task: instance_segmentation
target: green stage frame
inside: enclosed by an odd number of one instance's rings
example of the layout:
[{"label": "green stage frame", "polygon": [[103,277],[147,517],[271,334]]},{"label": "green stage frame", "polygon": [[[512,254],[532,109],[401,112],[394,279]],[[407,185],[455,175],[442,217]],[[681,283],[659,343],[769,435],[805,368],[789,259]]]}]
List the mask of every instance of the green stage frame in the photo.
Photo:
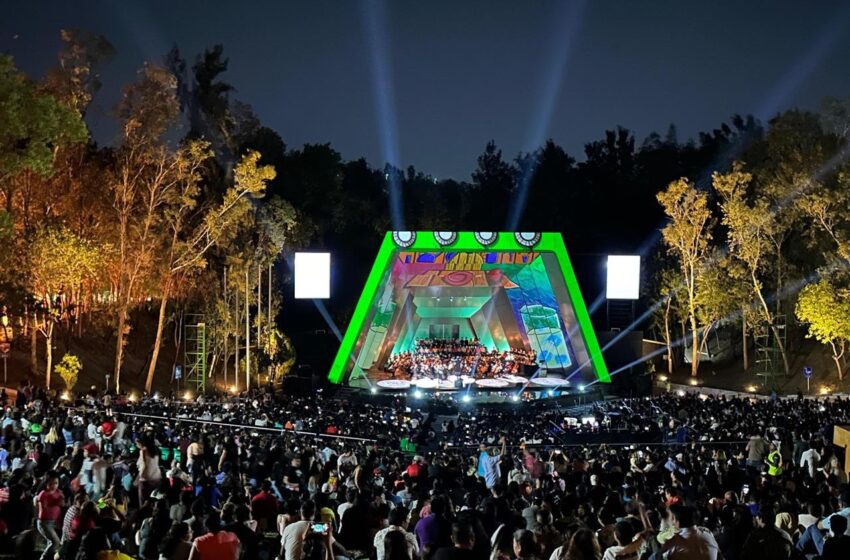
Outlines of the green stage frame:
[{"label": "green stage frame", "polygon": [[541,234],[540,241],[532,247],[524,246],[517,241],[513,232],[499,232],[496,241],[486,247],[476,240],[474,232],[458,232],[456,241],[448,245],[438,244],[432,231],[417,231],[414,243],[408,247],[397,246],[393,238],[393,232],[386,233],[331,368],[328,377],[329,381],[335,384],[342,383],[348,360],[354,360],[353,351],[377,295],[380,282],[396,251],[413,252],[440,251],[490,252],[495,251],[531,252],[550,252],[555,255],[560,267],[575,316],[590,359],[590,364],[599,382],[610,383],[610,375],[606,365],[561,234],[549,232]]}]

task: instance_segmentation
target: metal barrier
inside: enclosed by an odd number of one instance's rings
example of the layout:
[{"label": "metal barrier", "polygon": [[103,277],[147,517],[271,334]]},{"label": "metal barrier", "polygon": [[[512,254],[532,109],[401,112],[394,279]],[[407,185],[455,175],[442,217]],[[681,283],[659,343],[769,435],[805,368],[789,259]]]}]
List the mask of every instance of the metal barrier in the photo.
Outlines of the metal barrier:
[{"label": "metal barrier", "polygon": [[[256,431],[260,430],[282,434],[289,433],[320,438],[350,440],[364,442],[377,442],[376,438],[368,438],[331,434],[326,434],[315,432],[282,428],[277,428],[224,422],[210,421],[188,418],[181,418],[174,416],[163,416],[135,413],[116,408],[114,412],[122,415],[140,418],[146,418],[182,422],[188,422],[209,425],[231,427],[246,430]],[[89,410],[89,407],[70,407],[73,408],[81,408]]]}]

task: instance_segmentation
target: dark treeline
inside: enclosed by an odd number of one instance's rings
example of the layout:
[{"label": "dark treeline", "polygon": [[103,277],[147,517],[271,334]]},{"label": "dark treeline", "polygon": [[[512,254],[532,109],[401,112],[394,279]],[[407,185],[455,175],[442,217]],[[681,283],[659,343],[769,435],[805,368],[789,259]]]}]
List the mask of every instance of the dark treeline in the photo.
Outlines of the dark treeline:
[{"label": "dark treeline", "polygon": [[[26,263],[24,274],[10,274],[10,260],[0,283],[8,309],[21,317],[22,329],[35,346],[39,337],[52,338],[49,321],[68,331],[67,337],[84,337],[83,318],[107,341],[117,326],[115,372],[118,376],[133,313],[161,300],[148,385],[155,368],[163,330],[177,329],[184,310],[202,311],[222,326],[213,335],[214,363],[248,366],[233,348],[240,335],[238,290],[243,290],[261,342],[253,365],[271,374],[280,360],[291,366],[292,350],[277,325],[292,333],[323,323],[310,304],[289,305],[288,268],[280,259],[300,248],[327,248],[335,254],[334,298],[328,304],[332,319],[344,329],[384,231],[402,227],[414,230],[561,231],[573,255],[642,251],[647,263],[646,303],[676,297],[663,289],[662,271],[680,266],[659,234],[668,217],[656,196],[679,179],[705,195],[712,212],[722,212],[712,173],[730,171],[738,160],[755,176],[754,191],[782,181],[790,166],[808,180],[835,186],[844,160],[831,161],[843,153],[849,120],[846,102],[829,100],[820,113],[790,110],[765,123],[738,115],[693,139],[679,139],[675,125],[642,139],[620,126],[589,139],[582,154],[570,154],[551,139],[532,153],[506,154],[492,141],[482,140],[483,150],[466,178],[436,179],[423,170],[371,164],[364,159],[345,161],[330,143],[286,146],[286,133],[265,126],[227,80],[228,61],[221,45],[189,58],[175,47],[161,62],[145,65],[138,82],[127,86],[117,112],[123,134],[113,145],[99,146],[90,138],[83,118],[99,86],[98,71],[113,53],[107,39],[78,31],[63,32],[64,47],[56,67],[41,79],[25,76],[5,57],[0,94],[25,100],[3,116],[9,126],[0,141],[0,178],[4,207],[4,230],[15,250],[10,258]],[[815,215],[794,215],[795,224],[780,247],[785,273],[816,270],[828,260],[817,256],[806,230]],[[36,249],[77,251],[96,245],[90,268],[69,279],[63,272],[39,270]],[[158,192],[162,189],[156,212],[145,214],[145,192]],[[727,237],[722,219],[711,220],[709,232],[719,239]],[[274,267],[275,291],[265,296],[265,270]],[[58,291],[65,299],[48,321],[46,312]],[[57,107],[35,116],[35,104],[48,101]],[[391,194],[400,201],[400,215],[392,215]],[[166,193],[171,184],[182,188],[179,198]],[[160,185],[156,169],[170,169]],[[675,317],[683,325],[696,310]],[[41,360],[32,350],[32,369]]]}]

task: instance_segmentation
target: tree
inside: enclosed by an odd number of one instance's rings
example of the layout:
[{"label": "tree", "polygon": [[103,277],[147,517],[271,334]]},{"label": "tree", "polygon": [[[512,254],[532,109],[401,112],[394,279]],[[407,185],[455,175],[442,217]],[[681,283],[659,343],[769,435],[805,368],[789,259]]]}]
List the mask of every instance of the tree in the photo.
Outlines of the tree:
[{"label": "tree", "polygon": [[39,92],[36,86],[16,69],[11,58],[5,55],[0,55],[0,129],[0,187],[5,198],[6,210],[11,213],[16,186],[12,179],[23,172],[29,172],[44,176],[52,174],[55,151],[59,145],[83,142],[87,137],[87,131],[79,112],[64,106],[51,95]]},{"label": "tree", "polygon": [[94,95],[102,86],[97,67],[115,55],[115,48],[104,36],[77,29],[62,29],[59,36],[64,44],[64,49],[59,53],[57,66],[49,70],[44,80],[44,88],[55,96],[61,103],[82,115],[84,115]]},{"label": "tree", "polygon": [[734,162],[731,172],[723,174],[715,172],[712,176],[713,184],[721,199],[722,224],[727,228],[727,241],[730,253],[745,265],[753,293],[758,303],[756,309],[761,320],[770,329],[783,360],[786,375],[790,368],[784,343],[777,327],[775,317],[765,298],[762,279],[768,268],[768,257],[780,247],[773,242],[778,227],[776,222],[777,218],[765,198],[756,198],[751,204],[747,199],[747,190],[752,180],[752,175],[745,171],[742,162]]},{"label": "tree", "polygon": [[[491,211],[484,214],[493,216],[500,221],[496,223],[489,222],[479,222],[478,227],[489,227],[497,230],[501,228],[506,215],[510,198],[514,190],[517,173],[517,169],[503,158],[501,150],[497,148],[496,143],[492,140],[487,143],[484,151],[477,159],[477,168],[472,174],[473,197],[481,201],[485,201]],[[474,219],[477,213],[472,213]]]},{"label": "tree", "polygon": [[739,290],[740,286],[731,270],[735,263],[729,258],[723,258],[717,250],[708,260],[699,278],[696,297],[699,322],[702,326],[700,353],[706,351],[710,333],[714,329],[726,322],[731,322],[740,310]]},{"label": "tree", "polygon": [[73,302],[79,300],[79,292],[86,283],[94,280],[99,272],[102,251],[92,243],[78,237],[68,229],[40,229],[31,245],[30,252],[30,276],[31,288],[40,303],[42,319],[38,327],[45,339],[46,345],[46,385],[49,390],[51,383],[53,334],[56,322],[63,317],[67,318]]},{"label": "tree", "polygon": [[846,290],[839,290],[830,280],[822,279],[815,283],[807,284],[799,294],[796,306],[796,315],[799,320],[806,323],[808,331],[807,337],[812,338],[823,344],[829,345],[832,351],[832,358],[835,364],[839,380],[843,380],[843,372],[842,361],[850,336],[850,293]]},{"label": "tree", "polygon": [[257,152],[248,152],[234,169],[235,184],[226,192],[221,204],[208,206],[197,213],[197,222],[191,223],[188,219],[198,206],[198,170],[202,162],[210,155],[204,142],[188,142],[188,152],[180,171],[181,177],[164,208],[167,224],[171,230],[170,241],[164,249],[168,255],[164,264],[161,282],[162,289],[159,315],[154,346],[146,381],[146,391],[151,392],[155,369],[160,349],[167,305],[175,277],[205,265],[205,256],[210,249],[221,241],[233,238],[239,227],[243,226],[252,210],[250,199],[263,196],[267,182],[275,177],[274,167],[258,165],[261,155]]},{"label": "tree", "polygon": [[662,236],[668,248],[668,252],[676,258],[685,292],[692,340],[691,357],[691,376],[697,376],[699,361],[699,332],[697,322],[697,289],[700,274],[705,263],[711,239],[712,218],[706,194],[698,190],[684,178],[671,183],[666,190],[658,194],[657,198],[669,220],[668,224],[662,229]]},{"label": "tree", "polygon": [[58,373],[65,383],[67,390],[72,391],[78,380],[79,373],[82,369],[82,364],[77,356],[70,354],[65,354],[55,368],[57,373]]},{"label": "tree", "polygon": [[129,331],[128,316],[142,283],[154,270],[155,252],[162,244],[162,237],[166,231],[161,210],[185,177],[181,174],[186,164],[185,150],[174,154],[167,146],[164,136],[179,114],[179,107],[175,95],[176,81],[173,75],[155,65],[145,65],[138,82],[125,89],[118,113],[123,117],[122,143],[118,150],[111,186],[114,212],[117,259],[113,266],[114,270],[117,334],[114,367],[115,387],[119,391],[124,349]]}]

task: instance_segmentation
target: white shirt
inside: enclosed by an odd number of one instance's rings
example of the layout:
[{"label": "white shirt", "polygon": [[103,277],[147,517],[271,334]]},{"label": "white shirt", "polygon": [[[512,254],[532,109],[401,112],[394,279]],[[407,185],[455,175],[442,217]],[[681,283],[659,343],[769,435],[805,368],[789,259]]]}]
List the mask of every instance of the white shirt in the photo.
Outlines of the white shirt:
[{"label": "white shirt", "polygon": [[385,556],[384,541],[386,534],[390,531],[399,531],[404,534],[408,549],[409,557],[413,559],[417,558],[419,551],[418,544],[415,535],[406,531],[400,527],[391,525],[377,532],[374,538],[373,545],[376,550],[377,560],[384,560]]},{"label": "white shirt", "polygon": [[632,553],[624,554],[620,554],[627,547],[616,545],[606,549],[604,554],[602,560],[637,560],[639,549],[635,549]]},{"label": "white shirt", "polygon": [[303,555],[302,553],[303,549],[304,537],[312,522],[303,520],[290,523],[285,528],[282,534],[281,543],[285,551],[285,560],[301,560]]},{"label": "white shirt", "polygon": [[804,468],[808,465],[808,469],[810,476],[814,478],[816,470],[820,462],[821,458],[817,450],[811,448],[801,454],[800,463],[800,467]]},{"label": "white shirt", "polygon": [[719,546],[711,532],[704,528],[698,527],[682,528],[665,543],[662,549],[662,559],[667,560],[717,560],[720,556]]}]

